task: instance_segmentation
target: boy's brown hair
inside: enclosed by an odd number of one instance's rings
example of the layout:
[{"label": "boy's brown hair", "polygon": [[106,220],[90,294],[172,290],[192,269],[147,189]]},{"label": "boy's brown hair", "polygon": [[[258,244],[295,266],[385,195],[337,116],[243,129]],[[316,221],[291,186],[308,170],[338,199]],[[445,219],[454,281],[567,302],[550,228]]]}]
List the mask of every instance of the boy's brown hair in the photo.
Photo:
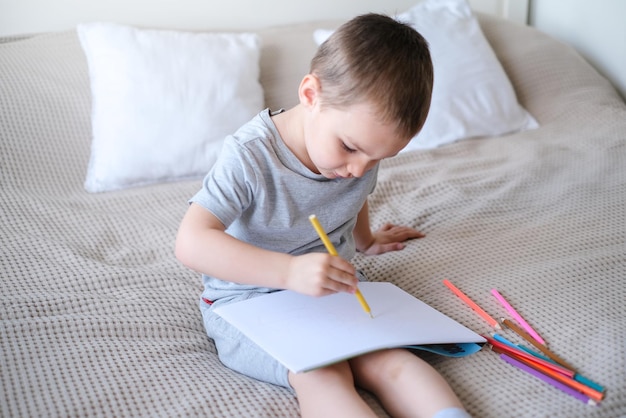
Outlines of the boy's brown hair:
[{"label": "boy's brown hair", "polygon": [[409,140],[424,126],[430,105],[433,82],[433,68],[427,41],[413,28],[388,16],[373,13],[359,16],[340,26],[319,48],[311,63],[310,72],[321,81],[321,103],[327,107],[344,108],[359,101],[369,101],[374,104],[381,116],[381,122],[395,124],[398,135]]}]

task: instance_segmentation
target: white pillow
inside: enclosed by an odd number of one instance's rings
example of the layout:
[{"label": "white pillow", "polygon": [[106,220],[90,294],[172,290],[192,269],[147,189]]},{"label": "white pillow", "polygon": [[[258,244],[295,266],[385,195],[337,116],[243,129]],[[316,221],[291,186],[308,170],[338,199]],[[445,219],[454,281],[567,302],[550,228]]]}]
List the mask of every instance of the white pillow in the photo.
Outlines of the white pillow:
[{"label": "white pillow", "polygon": [[[495,136],[538,127],[536,120],[518,103],[516,95],[508,78],[482,31],[466,0],[423,0],[406,12],[396,16],[396,19],[412,26],[429,42],[434,69],[434,84],[430,112],[423,128],[403,151],[418,149],[430,149],[465,138]],[[322,43],[333,32],[319,29],[314,35],[315,42]]]},{"label": "white pillow", "polygon": [[160,182],[202,177],[215,161],[225,136],[233,132],[259,112],[264,104],[263,91],[259,81],[260,40],[255,33],[198,33],[157,30],[144,30],[111,23],[78,24],[77,31],[88,63],[92,97],[92,144],[85,185],[87,192],[101,192]]}]

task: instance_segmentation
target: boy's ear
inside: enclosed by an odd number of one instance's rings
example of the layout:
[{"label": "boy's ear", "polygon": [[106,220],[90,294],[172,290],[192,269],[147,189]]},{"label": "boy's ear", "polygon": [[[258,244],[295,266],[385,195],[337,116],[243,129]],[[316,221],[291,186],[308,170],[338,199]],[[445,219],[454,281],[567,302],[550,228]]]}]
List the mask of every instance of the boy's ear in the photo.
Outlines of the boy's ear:
[{"label": "boy's ear", "polygon": [[307,74],[302,80],[298,89],[300,104],[308,108],[312,108],[318,102],[321,89],[321,85],[318,78],[312,74]]}]

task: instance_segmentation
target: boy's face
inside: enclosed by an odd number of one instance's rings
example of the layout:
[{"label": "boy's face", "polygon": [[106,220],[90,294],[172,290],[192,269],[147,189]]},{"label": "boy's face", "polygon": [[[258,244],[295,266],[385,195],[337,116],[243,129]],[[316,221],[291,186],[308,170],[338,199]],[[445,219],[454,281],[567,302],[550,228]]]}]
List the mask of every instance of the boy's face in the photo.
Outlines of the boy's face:
[{"label": "boy's face", "polygon": [[328,178],[340,178],[359,177],[372,168],[381,160],[395,155],[409,143],[407,139],[398,137],[393,126],[388,124],[383,124],[375,111],[375,107],[366,102],[339,109],[321,106],[319,101],[309,109],[310,113],[307,122],[304,127],[304,140],[309,159],[309,168]]}]

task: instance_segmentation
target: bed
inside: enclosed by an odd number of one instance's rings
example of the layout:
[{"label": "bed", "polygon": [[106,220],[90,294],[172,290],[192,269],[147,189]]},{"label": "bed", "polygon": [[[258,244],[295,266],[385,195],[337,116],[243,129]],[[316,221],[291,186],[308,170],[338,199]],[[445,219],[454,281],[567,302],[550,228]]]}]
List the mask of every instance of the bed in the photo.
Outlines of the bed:
[{"label": "bed", "polygon": [[[609,83],[569,47],[533,29],[478,13],[480,27],[512,85],[519,103],[536,120],[536,127],[506,134],[467,138],[427,149],[412,149],[382,163],[378,185],[369,202],[373,227],[388,221],[418,227],[427,237],[409,242],[404,250],[373,257],[359,255],[352,261],[374,281],[390,281],[479,334],[494,331],[442,284],[443,278],[451,281],[494,317],[508,316],[489,291],[497,287],[549,343],[549,348],[577,367],[580,373],[607,388],[601,404],[590,406],[501,361],[488,347],[466,358],[449,358],[422,353],[448,380],[474,417],[624,417],[626,408],[626,105]],[[5,37],[0,46],[0,417],[49,416],[145,416],[298,417],[297,401],[289,391],[242,376],[224,367],[204,331],[198,307],[201,284],[199,275],[179,264],[173,254],[175,235],[189,198],[200,187],[201,175],[97,193],[85,191],[85,179],[92,146],[91,94],[88,64],[76,31]],[[339,21],[323,21],[260,29],[260,78],[265,107],[289,107],[295,103],[294,91],[315,49],[314,30],[337,27]],[[373,397],[362,394],[382,417],[386,413]]]}]

